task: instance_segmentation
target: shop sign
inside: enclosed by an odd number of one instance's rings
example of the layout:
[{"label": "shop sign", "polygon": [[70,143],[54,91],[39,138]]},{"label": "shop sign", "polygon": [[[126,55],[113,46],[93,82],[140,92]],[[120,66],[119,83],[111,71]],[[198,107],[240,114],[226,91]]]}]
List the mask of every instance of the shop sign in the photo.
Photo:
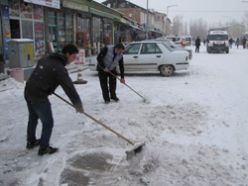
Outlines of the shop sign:
[{"label": "shop sign", "polygon": [[48,7],[60,9],[60,0],[24,0],[24,2],[31,3],[43,6],[47,6]]}]

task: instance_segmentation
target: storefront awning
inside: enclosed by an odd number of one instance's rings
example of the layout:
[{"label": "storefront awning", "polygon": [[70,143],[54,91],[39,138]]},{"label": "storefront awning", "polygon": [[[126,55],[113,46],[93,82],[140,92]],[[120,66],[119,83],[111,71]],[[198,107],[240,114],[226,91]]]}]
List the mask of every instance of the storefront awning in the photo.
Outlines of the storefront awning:
[{"label": "storefront awning", "polygon": [[69,8],[72,9],[81,11],[85,12],[89,12],[89,6],[75,2],[71,1],[63,1],[63,7]]},{"label": "storefront awning", "polygon": [[103,17],[113,19],[118,19],[121,18],[117,16],[113,14],[112,14],[102,11],[92,8],[90,8],[90,13]]}]

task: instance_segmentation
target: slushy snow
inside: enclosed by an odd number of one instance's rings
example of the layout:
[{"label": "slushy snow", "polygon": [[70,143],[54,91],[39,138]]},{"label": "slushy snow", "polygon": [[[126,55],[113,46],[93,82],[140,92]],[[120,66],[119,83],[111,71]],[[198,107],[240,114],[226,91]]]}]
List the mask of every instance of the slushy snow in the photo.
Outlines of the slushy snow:
[{"label": "slushy snow", "polygon": [[[54,96],[50,96],[55,123],[51,140],[51,145],[60,148],[59,153],[49,156],[37,157],[37,148],[32,150],[26,150],[26,131],[28,116],[27,106],[23,96],[24,85],[10,78],[0,82],[0,93],[1,105],[0,122],[0,185],[41,186],[73,186],[77,185],[118,186],[200,186],[248,186],[248,121],[247,117],[248,105],[248,89],[247,85],[248,73],[247,50],[232,48],[229,54],[207,54],[202,47],[201,52],[193,56],[189,71],[183,72],[176,72],[174,76],[168,78],[157,75],[148,75],[126,76],[126,82],[141,94],[148,98],[150,103],[143,103],[141,98],[136,95],[123,85],[118,83],[117,94],[121,101],[117,103],[104,104],[97,75],[89,70],[83,71],[83,78],[89,82],[85,85],[75,85],[83,101],[85,111],[135,142],[145,142],[146,144],[143,152],[129,162],[125,158],[125,150],[131,148],[128,144],[83,115],[77,113],[69,106]],[[60,87],[55,92],[68,99]],[[36,136],[40,135],[41,124],[39,124]],[[76,79],[77,73],[71,74],[72,79]]]}]

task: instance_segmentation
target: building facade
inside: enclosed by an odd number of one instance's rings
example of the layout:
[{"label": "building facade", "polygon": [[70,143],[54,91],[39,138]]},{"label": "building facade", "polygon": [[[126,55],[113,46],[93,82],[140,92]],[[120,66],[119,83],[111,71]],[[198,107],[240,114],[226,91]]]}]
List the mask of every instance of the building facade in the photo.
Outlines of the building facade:
[{"label": "building facade", "polygon": [[93,1],[85,0],[52,0],[48,1],[34,0],[1,0],[0,5],[1,9],[0,30],[1,35],[0,50],[0,56],[6,64],[8,61],[8,41],[15,38],[28,38],[34,41],[35,58],[37,60],[48,53],[53,49],[56,51],[60,51],[65,44],[72,43],[76,44],[79,48],[83,48],[86,52],[86,56],[96,55],[104,45],[116,43],[120,41],[132,41],[136,36],[140,29],[134,21],[130,20],[117,11],[107,7],[104,5]]},{"label": "building facade", "polygon": [[[124,14],[127,17],[132,20],[136,22],[140,27],[148,32],[148,38],[152,38],[159,37],[165,34],[165,27],[167,19],[166,18],[166,14],[160,13],[152,10],[148,10],[141,7],[126,0],[117,0],[119,1],[113,0],[107,0],[102,3],[104,4],[108,7],[113,8]],[[144,40],[145,38],[145,34],[143,38]]]}]

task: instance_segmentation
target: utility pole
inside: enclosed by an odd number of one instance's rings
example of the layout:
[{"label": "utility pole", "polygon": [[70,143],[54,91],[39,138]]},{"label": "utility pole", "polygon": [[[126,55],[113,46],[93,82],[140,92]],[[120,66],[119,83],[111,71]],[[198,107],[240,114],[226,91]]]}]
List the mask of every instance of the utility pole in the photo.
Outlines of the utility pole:
[{"label": "utility pole", "polygon": [[147,0],[147,4],[146,15],[146,29],[145,27],[146,31],[146,39],[149,39],[148,29],[149,23],[149,14],[148,16],[149,12],[149,0]]}]

